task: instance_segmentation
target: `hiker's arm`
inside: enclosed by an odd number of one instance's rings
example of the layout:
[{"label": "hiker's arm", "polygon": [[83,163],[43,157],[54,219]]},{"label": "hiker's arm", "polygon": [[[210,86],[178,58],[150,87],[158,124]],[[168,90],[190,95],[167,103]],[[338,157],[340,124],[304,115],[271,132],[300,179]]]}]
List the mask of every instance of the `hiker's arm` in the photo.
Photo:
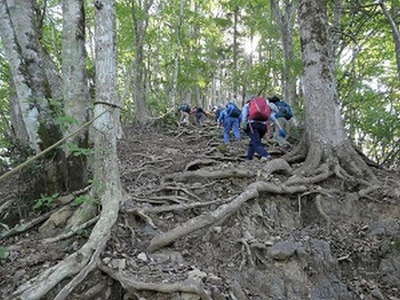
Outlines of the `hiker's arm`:
[{"label": "hiker's arm", "polygon": [[245,124],[247,124],[248,120],[248,104],[246,104],[243,108],[241,114],[241,122]]},{"label": "hiker's arm", "polygon": [[287,136],[286,130],[283,128],[276,117],[276,114],[274,113],[272,113],[270,117],[270,119],[279,129],[279,135],[284,138]]}]

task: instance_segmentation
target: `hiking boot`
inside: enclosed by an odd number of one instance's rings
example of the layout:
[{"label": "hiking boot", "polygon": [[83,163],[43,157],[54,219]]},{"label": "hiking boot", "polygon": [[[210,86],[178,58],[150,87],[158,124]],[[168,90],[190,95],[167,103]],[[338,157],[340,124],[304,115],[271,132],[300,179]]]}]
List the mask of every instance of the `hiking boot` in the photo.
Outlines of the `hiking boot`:
[{"label": "hiking boot", "polygon": [[270,154],[269,156],[265,156],[260,158],[261,161],[268,161],[272,160],[272,156]]}]

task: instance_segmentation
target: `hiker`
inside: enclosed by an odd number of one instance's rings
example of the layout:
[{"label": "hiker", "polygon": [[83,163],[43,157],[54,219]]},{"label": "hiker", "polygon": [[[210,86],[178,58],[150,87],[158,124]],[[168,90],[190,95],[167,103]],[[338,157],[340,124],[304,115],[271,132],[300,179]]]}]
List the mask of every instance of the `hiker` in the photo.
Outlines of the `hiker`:
[{"label": "hiker", "polygon": [[179,123],[183,125],[188,125],[189,123],[189,118],[191,110],[190,106],[188,104],[184,103],[185,104],[181,104],[178,108],[179,113],[180,111],[180,118]]},{"label": "hiker", "polygon": [[[279,122],[279,123],[285,127],[290,119],[294,116],[290,105],[284,101],[279,98],[279,97],[275,95],[272,97],[268,98],[270,105],[275,117]],[[271,135],[275,141],[276,140],[281,148],[286,149],[290,149],[291,145],[287,140],[287,135],[283,138],[279,133],[279,127],[270,124],[272,128],[270,136]]]},{"label": "hiker", "polygon": [[219,122],[220,125],[223,125],[224,129],[224,143],[227,144],[230,142],[230,134],[231,130],[232,130],[236,140],[240,140],[240,128],[241,112],[234,102],[233,103],[232,101],[227,104],[225,109],[224,109],[220,115]]},{"label": "hiker", "polygon": [[198,126],[202,126],[207,116],[204,110],[200,107],[195,106],[192,110],[191,113],[195,114],[196,122]]},{"label": "hiker", "polygon": [[279,129],[279,134],[282,136],[286,136],[286,132],[280,125],[273,114],[268,102],[265,98],[261,97],[251,97],[244,106],[242,112],[242,120],[245,127],[245,132],[249,135],[250,141],[247,152],[246,159],[252,160],[255,153],[259,155],[262,160],[270,160],[271,156],[264,147],[261,141],[265,134],[267,130],[267,122],[270,121],[274,122]]},{"label": "hiker", "polygon": [[219,118],[221,114],[224,109],[220,106],[214,106],[213,113],[214,111],[215,117],[215,121],[218,123]]}]

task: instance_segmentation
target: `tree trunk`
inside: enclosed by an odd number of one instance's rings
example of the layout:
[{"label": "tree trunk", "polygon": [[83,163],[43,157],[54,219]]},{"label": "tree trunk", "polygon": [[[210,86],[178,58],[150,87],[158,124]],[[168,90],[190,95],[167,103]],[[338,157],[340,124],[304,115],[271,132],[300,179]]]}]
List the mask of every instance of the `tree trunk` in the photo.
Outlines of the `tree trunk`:
[{"label": "tree trunk", "polygon": [[149,12],[150,7],[152,6],[153,0],[146,0],[142,5],[141,1],[139,6],[135,5],[134,0],[131,0],[132,6],[132,16],[134,23],[135,41],[135,45],[134,72],[134,95],[136,106],[136,118],[141,124],[145,123],[149,116],[149,112],[146,103],[146,78],[145,74],[146,70],[144,60],[144,49],[145,37],[148,24]]},{"label": "tree trunk", "polygon": [[172,100],[172,104],[174,107],[177,103],[178,87],[179,74],[180,68],[180,58],[179,53],[182,51],[181,46],[181,31],[182,21],[184,13],[184,8],[186,4],[186,0],[180,0],[179,3],[179,14],[178,21],[175,28],[176,34],[177,44],[178,48],[175,53],[174,62],[173,79],[172,94],[171,98]]},{"label": "tree trunk", "polygon": [[[90,100],[86,70],[85,30],[85,17],[83,0],[63,0],[63,66],[64,86],[63,90],[64,100],[64,110],[66,116],[73,118],[73,122],[69,124],[68,128],[64,134],[68,135],[73,132],[88,120],[88,116],[89,100]],[[81,155],[77,156],[70,152],[67,144],[66,151],[67,161],[67,166],[68,190],[77,190],[87,183],[86,155]],[[72,143],[81,148],[88,148],[88,129],[83,129],[80,133],[67,142]]]},{"label": "tree trunk", "polygon": [[11,71],[16,92],[16,100],[13,104],[20,106],[12,111],[19,111],[24,125],[25,129],[17,132],[22,135],[17,137],[22,143],[37,152],[49,146],[59,139],[61,135],[50,114],[48,99],[52,97],[51,86],[47,78],[47,73],[45,67],[48,63],[44,57],[44,52],[38,40],[38,31],[34,13],[35,1],[9,1],[5,0],[0,2],[0,32]]},{"label": "tree trunk", "polygon": [[95,2],[96,10],[96,104],[94,113],[97,118],[94,123],[95,157],[94,175],[95,181],[94,187],[96,196],[101,200],[101,215],[86,243],[76,252],[68,256],[63,260],[20,286],[13,294],[11,299],[42,299],[53,288],[65,279],[77,274],[69,283],[65,285],[54,299],[58,300],[67,299],[72,290],[84,280],[89,272],[95,268],[97,259],[106,245],[111,233],[111,228],[117,220],[122,194],[116,145],[117,143],[116,137],[119,129],[115,113],[119,106],[119,102],[116,93],[116,89],[115,12],[115,0],[98,0]]},{"label": "tree trunk", "polygon": [[233,87],[233,98],[237,100],[238,92],[238,40],[237,42],[238,34],[237,28],[238,24],[238,20],[239,8],[235,7],[234,11],[234,15],[233,42],[233,83],[232,81]]},{"label": "tree trunk", "polygon": [[375,178],[369,168],[353,148],[346,135],[339,108],[333,71],[329,60],[330,47],[327,26],[326,3],[320,0],[301,0],[299,10],[300,30],[304,71],[305,120],[306,126],[305,144],[307,148],[307,158],[302,170],[305,171],[316,170],[320,164],[326,162],[330,164],[337,175],[343,177],[351,175],[366,179],[366,175],[375,181]]},{"label": "tree trunk", "polygon": [[389,23],[391,27],[393,39],[394,39],[396,56],[397,69],[399,80],[400,78],[400,32],[398,26],[395,21],[391,14],[386,8],[384,2],[385,1],[380,0],[379,3],[383,12]]},{"label": "tree trunk", "polygon": [[295,17],[297,9],[297,2],[299,2],[295,0],[289,1],[285,1],[284,12],[282,13],[279,7],[279,0],[271,0],[271,6],[276,20],[279,26],[281,34],[281,38],[284,56],[284,63],[282,75],[283,79],[283,94],[284,98],[289,104],[293,106],[296,102],[297,97],[296,92],[296,76],[294,75],[293,64],[295,58],[294,53],[293,36],[292,32],[294,24]]}]

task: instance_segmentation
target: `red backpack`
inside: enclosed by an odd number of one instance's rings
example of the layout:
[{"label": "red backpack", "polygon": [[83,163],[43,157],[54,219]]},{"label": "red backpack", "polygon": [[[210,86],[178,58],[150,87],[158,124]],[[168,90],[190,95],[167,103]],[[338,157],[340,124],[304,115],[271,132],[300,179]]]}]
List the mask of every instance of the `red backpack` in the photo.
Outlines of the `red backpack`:
[{"label": "red backpack", "polygon": [[250,101],[249,106],[249,114],[248,119],[251,120],[263,121],[267,121],[272,111],[265,98],[261,97],[257,97]]}]

